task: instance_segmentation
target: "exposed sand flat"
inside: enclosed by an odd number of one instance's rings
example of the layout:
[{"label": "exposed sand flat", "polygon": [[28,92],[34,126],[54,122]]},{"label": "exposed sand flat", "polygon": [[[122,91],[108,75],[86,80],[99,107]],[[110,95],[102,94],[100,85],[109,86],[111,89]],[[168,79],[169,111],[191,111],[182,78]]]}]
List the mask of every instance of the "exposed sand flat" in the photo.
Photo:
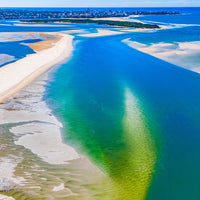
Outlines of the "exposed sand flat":
[{"label": "exposed sand flat", "polygon": [[200,41],[194,41],[196,42],[191,42],[177,43],[179,44],[179,48],[182,50],[188,49],[199,50],[200,50]]},{"label": "exposed sand flat", "polygon": [[60,191],[64,189],[64,183],[62,183],[58,186],[55,186],[53,189],[54,192],[56,192]]},{"label": "exposed sand flat", "polygon": [[70,27],[68,25],[64,25],[52,24],[14,24],[14,26],[18,26],[33,27]]},{"label": "exposed sand flat", "polygon": [[11,23],[19,22],[19,20],[17,20],[9,21],[11,20],[7,21],[8,22],[13,22]]},{"label": "exposed sand flat", "polygon": [[17,61],[14,63],[9,64],[0,69],[0,102],[2,102],[26,86],[41,74],[54,65],[60,62],[66,58],[67,57],[69,57],[73,49],[72,40],[73,40],[73,36],[62,34],[60,32],[61,39],[58,40],[51,48],[43,50],[35,54],[29,55],[22,59]]},{"label": "exposed sand flat", "polygon": [[0,24],[0,26],[13,26],[10,24]]},{"label": "exposed sand flat", "polygon": [[34,43],[30,43],[29,46],[36,52],[38,52],[52,47],[60,40],[61,40],[62,37],[61,36],[57,36],[57,38],[52,40],[47,40],[39,42]]},{"label": "exposed sand flat", "polygon": [[80,33],[84,31],[85,30],[69,30],[65,31],[61,31],[61,33],[71,34],[72,33]]},{"label": "exposed sand flat", "polygon": [[42,97],[45,93],[45,85],[48,84],[49,75],[48,71],[40,76],[28,86],[16,94],[12,97],[7,99],[3,104],[0,104],[0,158],[0,169],[4,169],[0,173],[0,186],[1,184],[1,178],[7,176],[7,183],[12,186],[13,181],[17,189],[17,193],[15,190],[10,191],[9,195],[19,200],[19,194],[26,195],[26,199],[38,199],[38,195],[43,199],[62,199],[74,197],[78,195],[77,199],[89,199],[87,190],[88,186],[96,189],[96,183],[100,187],[104,178],[104,174],[84,156],[80,155],[71,147],[64,143],[63,143],[61,134],[62,124],[54,115]]},{"label": "exposed sand flat", "polygon": [[0,194],[0,200],[16,200],[12,197],[10,197]]},{"label": "exposed sand flat", "polygon": [[[131,47],[132,47],[140,51],[161,59],[171,63],[191,70],[200,73],[199,62],[195,61],[197,56],[200,56],[200,41],[186,42],[165,43],[160,42],[162,43],[150,44],[148,45],[129,40],[130,39],[126,39],[122,41]],[[193,62],[190,62],[192,58]]]},{"label": "exposed sand flat", "polygon": [[126,29],[122,31],[129,32],[144,32],[149,31],[160,30],[158,29],[154,29],[140,28],[133,28],[129,29]]},{"label": "exposed sand flat", "polygon": [[39,38],[39,34],[35,33],[21,32],[15,33],[17,32],[3,32],[1,33],[0,34],[0,42],[13,41],[17,41],[29,39],[37,39]]},{"label": "exposed sand flat", "polygon": [[123,28],[117,29],[117,31],[108,30],[102,29],[97,29],[98,32],[97,33],[93,33],[81,34],[78,36],[89,37],[96,37],[105,36],[114,35],[121,34],[129,32],[140,32],[153,31],[158,30],[160,29],[155,29],[139,28],[131,28],[127,29],[122,27]]},{"label": "exposed sand flat", "polygon": [[15,57],[7,54],[0,54],[0,65],[2,65],[8,62],[14,61],[15,59]]},{"label": "exposed sand flat", "polygon": [[0,34],[0,42],[11,41],[17,41],[29,39],[38,39],[42,38],[49,39],[56,38],[58,34],[62,33],[60,32],[3,32],[1,33]]},{"label": "exposed sand flat", "polygon": [[190,42],[186,42],[168,43],[160,43],[148,45],[128,40],[130,39],[126,39],[122,41],[136,49],[145,53],[147,53],[159,58],[164,59],[162,58],[167,57],[173,55],[182,55],[194,52],[200,52],[200,41]]},{"label": "exposed sand flat", "polygon": [[80,36],[87,37],[94,37],[107,36],[112,35],[123,34],[123,32],[115,31],[101,29],[97,29],[98,32],[96,33],[82,34],[78,35]]},{"label": "exposed sand flat", "polygon": [[137,16],[132,15],[128,17],[112,17],[98,18],[89,18],[92,20],[106,20],[113,21],[128,22],[132,22],[146,24],[144,22],[134,18],[138,17],[136,18],[140,17],[136,15]]},{"label": "exposed sand flat", "polygon": [[[122,30],[122,31],[127,32],[148,32],[146,31],[150,32],[148,31],[154,31],[166,29],[170,29],[175,28],[170,26],[159,25],[160,28],[153,28],[155,29],[151,28],[147,29],[149,28],[131,28]],[[140,23],[143,23],[139,21],[137,21]]]},{"label": "exposed sand flat", "polygon": [[[104,18],[78,18],[76,19],[82,19],[86,20],[84,19],[95,20],[102,20],[117,21],[132,21],[132,19],[125,18],[115,17],[106,17]],[[70,22],[54,22],[57,23],[65,23],[70,24]],[[77,18],[68,18],[66,19],[73,19],[71,20],[75,19]]]},{"label": "exposed sand flat", "polygon": [[36,123],[31,123],[19,126],[13,127],[10,131],[16,135],[21,135],[21,137],[14,143],[17,145],[21,145],[28,149],[30,149],[33,153],[37,155],[45,161],[51,164],[67,164],[69,160],[78,159],[79,157],[78,153],[71,147],[63,143],[61,133],[57,125],[52,124],[48,124],[40,123],[34,122]]}]

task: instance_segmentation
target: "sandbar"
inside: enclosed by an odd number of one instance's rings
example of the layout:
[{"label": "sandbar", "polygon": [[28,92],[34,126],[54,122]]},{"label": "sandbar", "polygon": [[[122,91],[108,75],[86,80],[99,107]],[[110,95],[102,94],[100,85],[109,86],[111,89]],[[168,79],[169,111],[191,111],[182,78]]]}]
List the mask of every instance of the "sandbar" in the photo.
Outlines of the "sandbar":
[{"label": "sandbar", "polygon": [[87,37],[94,37],[107,36],[114,35],[123,34],[123,32],[115,31],[101,29],[97,29],[98,32],[96,33],[82,34],[78,35],[80,36]]},{"label": "sandbar", "polygon": [[61,33],[57,33],[61,37],[55,43],[50,45],[48,44],[50,48],[42,50],[44,49],[40,45],[36,45],[34,48],[39,51],[35,54],[28,55],[24,58],[13,63],[7,65],[1,68],[0,69],[0,102],[2,102],[6,99],[13,95],[25,87],[38,77],[41,74],[54,65],[62,61],[66,58],[70,56],[73,49],[72,40],[73,42],[73,36]]}]

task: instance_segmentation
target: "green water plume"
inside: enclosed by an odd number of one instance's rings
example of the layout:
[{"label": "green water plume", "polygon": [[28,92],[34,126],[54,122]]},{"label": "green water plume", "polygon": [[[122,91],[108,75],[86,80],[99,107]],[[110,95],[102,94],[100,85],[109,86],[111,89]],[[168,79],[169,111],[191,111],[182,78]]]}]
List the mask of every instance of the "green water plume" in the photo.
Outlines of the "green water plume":
[{"label": "green water plume", "polygon": [[116,190],[114,194],[113,199],[125,200],[145,200],[149,186],[151,182],[152,177],[154,170],[154,166],[156,159],[156,150],[154,142],[144,116],[141,110],[140,105],[137,99],[127,87],[125,90],[125,113],[123,121],[124,129],[123,135],[123,139],[126,145],[123,151],[126,155],[119,160],[114,166],[110,166],[112,170],[110,176],[112,183]]}]

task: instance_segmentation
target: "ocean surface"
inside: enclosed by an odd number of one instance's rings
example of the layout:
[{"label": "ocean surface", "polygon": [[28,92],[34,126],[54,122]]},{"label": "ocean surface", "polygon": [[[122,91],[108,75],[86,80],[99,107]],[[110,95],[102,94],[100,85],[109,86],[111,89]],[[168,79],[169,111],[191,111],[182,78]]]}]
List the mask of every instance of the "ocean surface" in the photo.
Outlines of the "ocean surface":
[{"label": "ocean surface", "polygon": [[[130,200],[198,200],[200,196],[199,190],[200,186],[200,104],[200,75],[192,71],[192,67],[200,67],[200,54],[196,53],[185,60],[187,66],[180,62],[178,66],[142,52],[127,45],[122,40],[127,39],[147,45],[161,43],[178,43],[200,41],[200,8],[151,8],[151,10],[169,10],[178,11],[182,14],[174,16],[169,15],[163,16],[143,16],[132,19],[147,22],[151,22],[171,27],[172,28],[149,32],[128,33],[114,36],[91,38],[81,37],[75,34],[73,54],[69,60],[58,66],[50,73],[43,99],[51,109],[53,113],[63,124],[62,132],[64,141],[78,152],[84,155],[106,175],[108,185],[102,186],[97,195],[93,196],[89,199]],[[54,31],[76,29],[81,29],[87,32],[94,32],[96,28],[111,29],[108,26],[86,25],[71,25],[71,27],[14,27],[11,32],[42,31]],[[11,31],[11,26],[2,26],[1,31]],[[85,186],[89,191],[93,188]],[[149,10],[145,8],[140,10]]]}]

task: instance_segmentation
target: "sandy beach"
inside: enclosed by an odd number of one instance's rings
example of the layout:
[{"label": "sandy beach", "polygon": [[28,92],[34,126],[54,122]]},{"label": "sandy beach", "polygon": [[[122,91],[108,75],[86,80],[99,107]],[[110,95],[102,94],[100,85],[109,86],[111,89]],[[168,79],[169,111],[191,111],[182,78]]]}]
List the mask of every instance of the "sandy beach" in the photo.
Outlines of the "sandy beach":
[{"label": "sandy beach", "polygon": [[40,42],[38,45],[34,44],[30,45],[39,53],[29,55],[24,58],[13,63],[7,65],[0,69],[0,102],[4,102],[3,101],[22,89],[29,84],[36,78],[41,74],[54,65],[60,62],[66,58],[69,57],[73,49],[72,41],[74,37],[69,35],[58,33],[60,38],[55,40],[54,43],[51,41]]},{"label": "sandy beach", "polygon": [[116,21],[120,21],[124,22],[131,21],[131,20],[123,18],[117,17],[108,17],[106,18],[91,18],[91,20],[103,20]]},{"label": "sandy beach", "polygon": [[190,64],[190,66],[184,59],[190,58],[189,59],[193,57],[194,58],[199,55],[200,55],[200,41],[186,42],[166,43],[161,42],[159,43],[153,43],[148,45],[126,39],[122,41],[131,47],[136,49],[142,52],[149,54],[153,56],[171,63],[180,66],[191,70],[199,73],[200,71],[199,64],[195,65]]},{"label": "sandy beach", "polygon": [[43,41],[34,43],[30,43],[28,46],[32,48],[35,52],[39,52],[44,50],[47,49],[51,48],[56,45],[57,41],[58,43],[60,39],[61,41],[61,36],[59,35],[54,39],[45,40]]}]

